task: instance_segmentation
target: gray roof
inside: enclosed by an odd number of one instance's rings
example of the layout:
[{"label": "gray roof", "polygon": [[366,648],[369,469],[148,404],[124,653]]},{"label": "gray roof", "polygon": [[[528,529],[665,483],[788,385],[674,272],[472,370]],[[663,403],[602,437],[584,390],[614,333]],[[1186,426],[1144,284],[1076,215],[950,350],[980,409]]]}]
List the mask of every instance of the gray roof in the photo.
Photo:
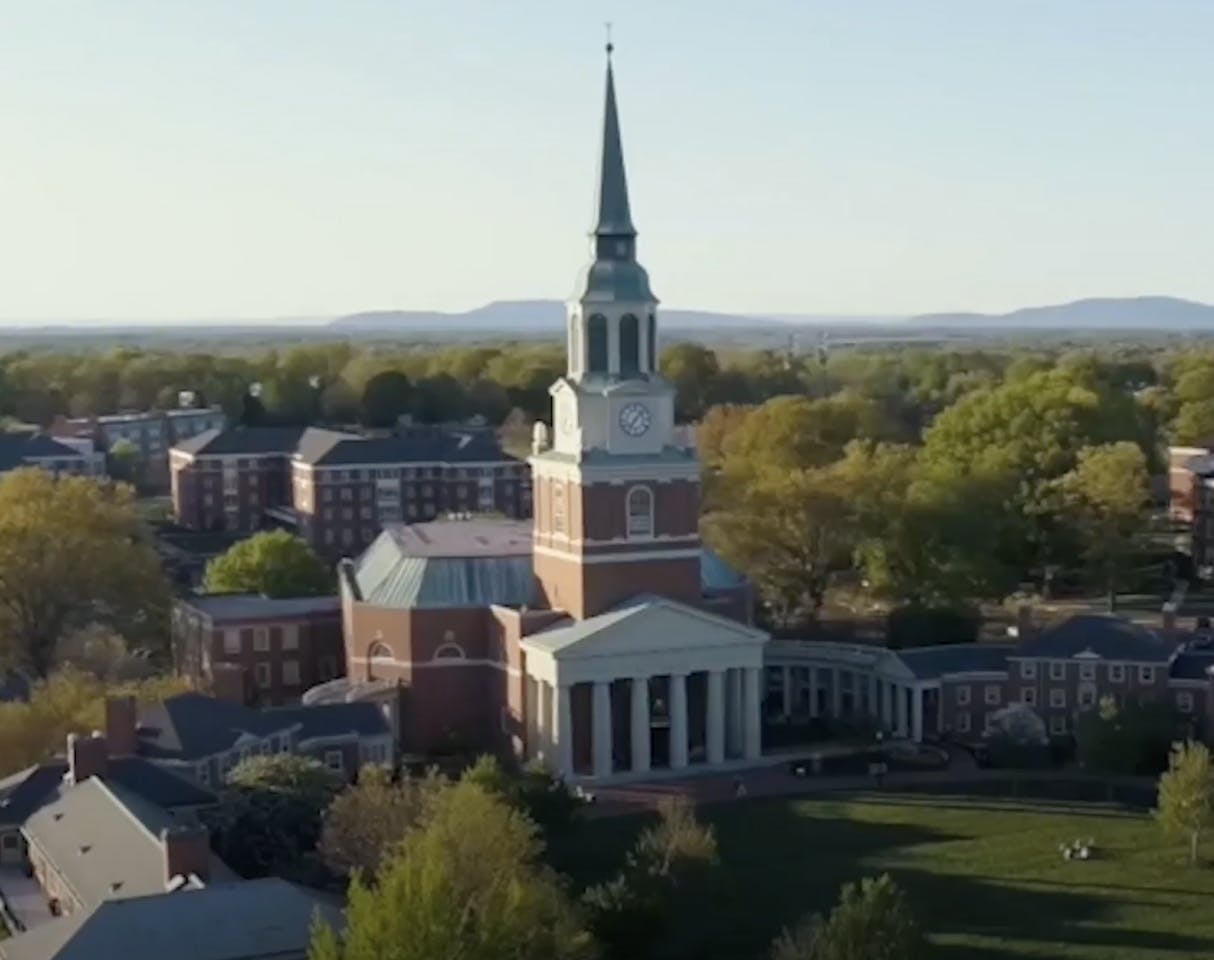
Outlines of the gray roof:
[{"label": "gray roof", "polygon": [[25,464],[31,459],[64,459],[81,457],[80,451],[60,442],[45,434],[28,431],[15,431],[11,432],[0,432],[0,471],[15,469]]},{"label": "gray roof", "polygon": [[374,704],[360,702],[260,709],[197,693],[185,693],[141,712],[139,728],[140,752],[161,758],[192,762],[224,752],[235,746],[243,735],[262,739],[292,730],[297,739],[383,736],[391,733],[383,714]]},{"label": "gray roof", "polygon": [[[45,855],[83,906],[93,906],[104,900],[163,893],[166,885],[164,852],[160,837],[161,831],[181,825],[167,811],[122,788],[93,777],[64,790],[60,796],[33,814],[24,825],[25,836]],[[212,857],[212,876],[231,876],[230,871],[217,859]]]},{"label": "gray roof", "polygon": [[104,957],[137,960],[303,960],[307,953],[313,917],[319,912],[331,926],[341,929],[341,911],[329,900],[275,877],[252,881],[216,884],[175,893],[108,901],[90,910],[81,910],[0,944],[0,957],[4,960],[99,960]]},{"label": "gray roof", "polygon": [[601,236],[634,236],[636,232],[632,223],[620,131],[612,65],[609,57],[607,64],[605,99],[594,232]]},{"label": "gray roof", "polygon": [[937,679],[948,674],[1007,671],[1007,657],[1016,649],[1008,644],[962,643],[956,644],[916,648],[893,651],[917,679]]},{"label": "gray roof", "polygon": [[234,746],[243,735],[260,739],[289,728],[292,724],[286,719],[233,702],[199,693],[187,692],[141,710],[138,731],[141,753],[149,756],[190,761],[224,752]]},{"label": "gray roof", "polygon": [[1073,616],[1024,640],[1013,656],[1031,658],[1067,659],[1082,654],[1093,655],[1105,660],[1150,663],[1166,663],[1178,648],[1176,643],[1165,639],[1155,631],[1136,623],[1113,616],[1083,614]]},{"label": "gray roof", "polygon": [[[215,795],[146,757],[109,757],[103,779],[119,788],[164,808],[197,807],[214,803]],[[33,814],[70,787],[63,782],[69,767],[63,759],[57,759],[28,768],[0,781],[0,824],[22,824]]]},{"label": "gray roof", "polygon": [[531,523],[510,521],[448,521],[407,526],[389,525],[355,563],[354,576],[361,599],[372,604],[398,608],[486,607],[493,604],[519,606],[532,602],[535,592],[531,556]]},{"label": "gray roof", "polygon": [[1198,680],[1205,681],[1209,679],[1209,671],[1214,665],[1214,650],[1208,649],[1188,649],[1179,653],[1173,661],[1169,670],[1169,678],[1183,680]]},{"label": "gray roof", "polygon": [[[355,562],[353,574],[359,597],[366,603],[401,609],[486,607],[490,605],[523,606],[535,601],[535,583],[532,562],[532,522],[511,520],[454,520],[410,525],[388,524],[379,536]],[[706,591],[734,589],[746,582],[717,555],[706,548],[701,550],[701,587]]]},{"label": "gray roof", "polygon": [[218,455],[247,455],[288,454],[294,451],[304,430],[299,427],[251,427],[242,426],[229,429],[210,429],[176,443],[173,449],[191,454]]},{"label": "gray roof", "polygon": [[451,430],[416,431],[403,435],[366,437],[312,428],[304,432],[295,456],[298,461],[319,466],[333,466],[359,464],[514,462],[516,458],[504,453],[492,434]]},{"label": "gray roof", "polygon": [[340,599],[336,596],[280,598],[270,598],[254,594],[218,594],[195,596],[177,601],[182,605],[190,608],[214,621],[229,621],[282,620],[331,614],[340,615]]}]

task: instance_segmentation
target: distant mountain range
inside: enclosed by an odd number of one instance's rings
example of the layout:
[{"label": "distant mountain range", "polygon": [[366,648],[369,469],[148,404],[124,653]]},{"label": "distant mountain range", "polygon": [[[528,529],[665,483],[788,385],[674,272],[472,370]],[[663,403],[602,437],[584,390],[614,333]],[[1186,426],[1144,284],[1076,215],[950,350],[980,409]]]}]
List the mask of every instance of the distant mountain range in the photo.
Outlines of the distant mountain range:
[{"label": "distant mountain range", "polygon": [[[740,314],[693,310],[664,309],[660,316],[666,329],[706,329],[719,330],[762,327],[801,326],[868,325],[959,330],[1173,330],[1214,330],[1214,306],[1172,297],[1152,296],[1129,298],[1090,298],[1063,304],[1025,308],[1002,314],[964,313],[940,313],[911,316],[798,314]],[[468,311],[448,313],[429,311],[376,311],[353,314],[334,319],[329,326],[350,332],[495,332],[540,333],[560,330],[565,318],[565,304],[555,300],[497,301]]]}]

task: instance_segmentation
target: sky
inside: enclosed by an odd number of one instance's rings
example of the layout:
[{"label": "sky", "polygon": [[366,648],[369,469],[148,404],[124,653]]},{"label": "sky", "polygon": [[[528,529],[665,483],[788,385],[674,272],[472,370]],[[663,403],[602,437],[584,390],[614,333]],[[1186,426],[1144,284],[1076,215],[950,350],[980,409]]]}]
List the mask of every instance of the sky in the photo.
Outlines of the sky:
[{"label": "sky", "polygon": [[0,322],[315,317],[375,309],[465,310],[492,300],[567,297],[586,258],[602,105],[604,20],[613,22],[617,91],[640,255],[665,306],[757,313],[896,314],[951,310],[999,311],[1084,297],[1165,294],[1214,302],[1214,4],[1206,0],[400,0],[0,0]]}]

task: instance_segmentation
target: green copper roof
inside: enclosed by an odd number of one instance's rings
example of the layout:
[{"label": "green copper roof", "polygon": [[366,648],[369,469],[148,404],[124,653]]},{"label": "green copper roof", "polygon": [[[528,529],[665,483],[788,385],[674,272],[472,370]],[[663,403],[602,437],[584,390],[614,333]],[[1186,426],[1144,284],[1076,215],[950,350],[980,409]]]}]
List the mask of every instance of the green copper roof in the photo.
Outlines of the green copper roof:
[{"label": "green copper roof", "polygon": [[599,174],[599,188],[594,233],[599,236],[635,236],[636,232],[631,220],[629,201],[617,110],[611,62],[608,58],[603,132]]}]

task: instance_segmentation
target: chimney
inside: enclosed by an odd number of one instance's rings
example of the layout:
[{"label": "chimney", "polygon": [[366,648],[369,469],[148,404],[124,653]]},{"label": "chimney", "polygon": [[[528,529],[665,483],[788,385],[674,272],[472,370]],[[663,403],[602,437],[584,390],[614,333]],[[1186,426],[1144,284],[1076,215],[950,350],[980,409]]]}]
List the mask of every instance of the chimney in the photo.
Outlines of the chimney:
[{"label": "chimney", "polygon": [[105,738],[95,731],[90,737],[84,737],[74,733],[69,733],[67,739],[67,753],[70,779],[73,784],[79,784],[90,777],[105,775],[108,758],[108,748]]},{"label": "chimney", "polygon": [[160,835],[163,852],[165,871],[164,881],[166,888],[171,888],[178,877],[187,880],[192,876],[205,883],[209,878],[209,870],[211,855],[208,831],[202,826],[180,826],[163,828]]},{"label": "chimney", "polygon": [[1017,609],[1017,614],[1016,627],[1018,640],[1022,642],[1028,639],[1032,636],[1034,631],[1033,614],[1033,608],[1031,604],[1021,604]]},{"label": "chimney", "polygon": [[1175,604],[1169,602],[1162,605],[1162,633],[1165,640],[1175,640],[1177,623],[1177,610]]},{"label": "chimney", "polygon": [[136,755],[137,749],[137,706],[135,696],[108,696],[105,703],[105,736],[110,754],[116,757]]}]

